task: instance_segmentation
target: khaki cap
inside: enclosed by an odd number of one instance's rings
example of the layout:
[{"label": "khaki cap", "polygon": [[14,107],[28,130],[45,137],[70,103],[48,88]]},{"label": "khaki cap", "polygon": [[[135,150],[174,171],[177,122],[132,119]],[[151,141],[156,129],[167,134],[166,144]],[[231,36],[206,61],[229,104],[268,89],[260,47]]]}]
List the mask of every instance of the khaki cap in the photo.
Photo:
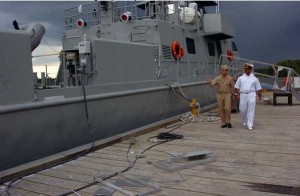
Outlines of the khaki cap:
[{"label": "khaki cap", "polygon": [[228,70],[228,68],[226,64],[224,65],[222,65],[221,68],[222,69]]}]

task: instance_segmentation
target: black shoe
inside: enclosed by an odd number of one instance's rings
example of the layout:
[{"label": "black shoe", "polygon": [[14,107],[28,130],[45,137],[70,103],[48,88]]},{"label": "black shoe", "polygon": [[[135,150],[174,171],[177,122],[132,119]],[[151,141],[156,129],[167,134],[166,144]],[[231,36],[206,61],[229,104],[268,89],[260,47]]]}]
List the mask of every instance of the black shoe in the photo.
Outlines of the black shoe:
[{"label": "black shoe", "polygon": [[228,128],[232,128],[232,127],[231,123],[228,123],[227,126]]},{"label": "black shoe", "polygon": [[221,128],[226,128],[227,126],[227,124],[223,125],[222,124]]}]

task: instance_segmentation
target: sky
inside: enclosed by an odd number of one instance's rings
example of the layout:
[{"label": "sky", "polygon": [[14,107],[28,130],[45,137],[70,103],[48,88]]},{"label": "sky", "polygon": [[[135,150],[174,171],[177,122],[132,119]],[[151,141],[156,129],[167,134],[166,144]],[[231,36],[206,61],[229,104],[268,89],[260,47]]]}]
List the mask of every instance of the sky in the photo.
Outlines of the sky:
[{"label": "sky", "polygon": [[[300,1],[220,1],[220,12],[229,20],[233,23],[235,30],[235,41],[242,58],[244,58],[271,63],[276,63],[283,60],[290,59],[300,59]],[[13,29],[12,21],[17,20],[20,25],[34,22],[38,22],[44,25],[46,29],[46,33],[40,46],[33,52],[33,56],[43,54],[51,54],[56,53],[61,50],[61,37],[63,33],[64,18],[64,9],[70,7],[75,7],[83,3],[82,2],[44,1],[36,1],[26,2],[22,1],[14,2],[4,2],[0,1],[0,29]],[[40,72],[45,70],[45,59],[47,62],[49,75],[54,77],[58,66],[58,56],[43,58],[33,58],[34,71]]]}]

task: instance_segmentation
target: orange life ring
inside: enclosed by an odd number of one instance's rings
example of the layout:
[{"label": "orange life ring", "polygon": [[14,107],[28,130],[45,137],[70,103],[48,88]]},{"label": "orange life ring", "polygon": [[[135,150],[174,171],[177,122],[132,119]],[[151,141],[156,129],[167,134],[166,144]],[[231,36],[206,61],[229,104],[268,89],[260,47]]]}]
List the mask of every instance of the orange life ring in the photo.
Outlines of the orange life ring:
[{"label": "orange life ring", "polygon": [[182,48],[180,48],[180,58],[184,56],[184,49]]},{"label": "orange life ring", "polygon": [[179,43],[180,42],[174,41],[171,45],[172,54],[175,60],[182,58],[184,55],[184,49],[182,48],[181,47]]},{"label": "orange life ring", "polygon": [[227,57],[230,62],[233,60],[233,52],[231,50],[227,50]]}]

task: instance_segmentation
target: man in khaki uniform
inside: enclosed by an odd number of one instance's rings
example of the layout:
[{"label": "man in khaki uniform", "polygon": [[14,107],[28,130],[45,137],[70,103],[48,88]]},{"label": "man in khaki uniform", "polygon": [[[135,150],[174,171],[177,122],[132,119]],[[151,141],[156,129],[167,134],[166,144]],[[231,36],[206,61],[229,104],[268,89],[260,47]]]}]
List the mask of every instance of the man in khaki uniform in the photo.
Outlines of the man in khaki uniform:
[{"label": "man in khaki uniform", "polygon": [[228,76],[227,73],[228,70],[227,65],[223,65],[222,67],[221,65],[221,74],[211,81],[212,80],[208,80],[208,82],[211,87],[217,86],[218,91],[216,96],[221,118],[222,124],[221,128],[226,128],[224,127],[232,128],[231,121],[231,96],[233,95],[234,91],[234,83],[232,77]]}]

